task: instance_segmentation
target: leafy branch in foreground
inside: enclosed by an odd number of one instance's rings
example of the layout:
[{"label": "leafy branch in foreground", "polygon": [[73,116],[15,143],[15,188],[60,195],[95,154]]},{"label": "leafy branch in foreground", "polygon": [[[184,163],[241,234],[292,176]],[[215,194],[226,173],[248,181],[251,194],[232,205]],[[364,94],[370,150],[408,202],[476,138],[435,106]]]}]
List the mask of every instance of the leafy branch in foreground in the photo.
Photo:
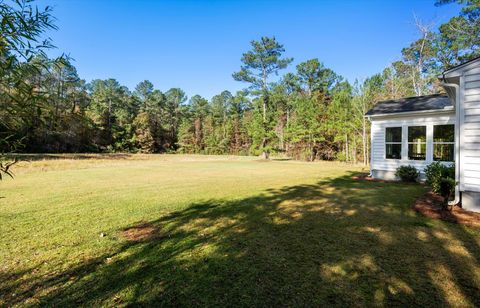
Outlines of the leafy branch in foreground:
[{"label": "leafy branch in foreground", "polygon": [[13,157],[13,159],[9,158],[5,151],[11,153],[15,152],[23,147],[23,139],[11,141],[12,135],[11,135],[4,138],[0,139],[0,148],[2,151],[0,154],[0,180],[2,180],[5,175],[10,177],[13,179],[14,175],[10,168],[19,161],[17,157]]},{"label": "leafy branch in foreground", "polygon": [[12,179],[14,176],[10,168],[12,166],[18,162],[17,158],[14,158],[13,161],[0,161],[0,180],[3,180],[4,175],[9,175]]}]

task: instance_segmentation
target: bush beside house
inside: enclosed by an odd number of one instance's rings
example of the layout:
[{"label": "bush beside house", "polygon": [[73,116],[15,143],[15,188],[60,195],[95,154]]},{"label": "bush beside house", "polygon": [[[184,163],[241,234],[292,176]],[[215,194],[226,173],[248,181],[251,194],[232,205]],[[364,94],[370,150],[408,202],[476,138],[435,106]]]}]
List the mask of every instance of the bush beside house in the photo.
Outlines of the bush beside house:
[{"label": "bush beside house", "polygon": [[396,169],[395,176],[401,179],[401,181],[406,182],[416,182],[419,176],[420,175],[418,171],[414,166],[409,165],[407,166],[401,166]]},{"label": "bush beside house", "polygon": [[445,200],[445,204],[447,204],[455,189],[456,184],[455,179],[455,164],[445,165],[439,162],[433,162],[426,167],[424,171],[426,178],[426,183],[431,187],[433,192],[441,195]]}]

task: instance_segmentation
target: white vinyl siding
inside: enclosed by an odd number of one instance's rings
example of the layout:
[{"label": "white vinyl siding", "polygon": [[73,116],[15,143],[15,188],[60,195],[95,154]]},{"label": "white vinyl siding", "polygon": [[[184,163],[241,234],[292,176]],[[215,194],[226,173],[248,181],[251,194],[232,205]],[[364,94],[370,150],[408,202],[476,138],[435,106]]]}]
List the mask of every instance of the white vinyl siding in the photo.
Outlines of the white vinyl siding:
[{"label": "white vinyl siding", "polygon": [[[455,137],[455,146],[459,148],[459,160],[456,162],[460,178],[459,191],[480,193],[480,58],[446,72],[441,76],[446,83],[457,83],[459,87],[459,96],[458,109],[447,113],[435,112],[419,113],[408,115],[386,115],[372,116],[372,134],[371,138],[372,144],[371,169],[381,175],[395,171],[397,167],[404,165],[412,165],[421,171],[433,161],[433,125],[455,124],[459,129],[459,135]],[[408,159],[408,144],[407,139],[408,126],[423,126],[427,127],[426,157],[426,161],[414,161]],[[402,160],[386,160],[384,156],[385,150],[384,146],[385,130],[386,126],[402,126],[403,137],[402,150]],[[459,121],[455,123],[457,114]]]},{"label": "white vinyl siding", "polygon": [[[410,115],[401,117],[391,117],[371,118],[372,125],[371,128],[371,139],[372,143],[371,154],[371,170],[390,171],[395,172],[398,167],[404,165],[411,165],[416,167],[419,171],[423,172],[424,168],[433,161],[433,126],[438,125],[455,124],[455,116],[454,111],[446,114],[429,115],[425,114]],[[426,126],[426,160],[408,160],[408,126]],[[402,159],[385,159],[385,135],[387,127],[402,127]]]},{"label": "white vinyl siding", "polygon": [[460,81],[460,123],[460,148],[460,191],[466,191],[464,190],[480,192],[480,61],[473,67],[469,67],[464,71]]}]

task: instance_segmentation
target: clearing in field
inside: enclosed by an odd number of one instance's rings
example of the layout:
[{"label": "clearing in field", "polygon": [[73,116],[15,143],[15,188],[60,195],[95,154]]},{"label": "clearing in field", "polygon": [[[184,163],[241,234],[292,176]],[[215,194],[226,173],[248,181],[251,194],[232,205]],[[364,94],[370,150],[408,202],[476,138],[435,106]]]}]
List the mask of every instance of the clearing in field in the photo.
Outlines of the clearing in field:
[{"label": "clearing in field", "polygon": [[35,160],[16,168],[17,179],[0,182],[0,306],[31,304],[105,306],[137,304],[242,306],[381,305],[473,306],[480,304],[480,232],[476,229],[421,217],[410,210],[413,201],[426,190],[420,185],[358,181],[351,178],[361,168],[335,163],[307,163],[288,161],[261,162],[251,158],[194,156],[89,155],[82,157],[60,156],[30,157]]}]

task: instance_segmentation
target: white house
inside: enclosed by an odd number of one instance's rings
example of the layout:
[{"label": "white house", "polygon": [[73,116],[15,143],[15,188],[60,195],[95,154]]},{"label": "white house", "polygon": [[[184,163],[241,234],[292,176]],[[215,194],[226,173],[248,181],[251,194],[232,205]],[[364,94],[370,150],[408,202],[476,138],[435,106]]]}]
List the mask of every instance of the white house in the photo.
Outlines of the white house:
[{"label": "white house", "polygon": [[414,165],[421,173],[427,165],[434,161],[439,161],[447,163],[455,163],[456,169],[456,180],[459,184],[456,189],[454,203],[461,203],[463,208],[480,212],[480,57],[446,71],[439,77],[447,95],[438,94],[434,95],[405,98],[380,102],[367,112],[366,116],[371,122],[371,173],[374,178],[385,179],[395,179],[396,168],[402,165]]}]

